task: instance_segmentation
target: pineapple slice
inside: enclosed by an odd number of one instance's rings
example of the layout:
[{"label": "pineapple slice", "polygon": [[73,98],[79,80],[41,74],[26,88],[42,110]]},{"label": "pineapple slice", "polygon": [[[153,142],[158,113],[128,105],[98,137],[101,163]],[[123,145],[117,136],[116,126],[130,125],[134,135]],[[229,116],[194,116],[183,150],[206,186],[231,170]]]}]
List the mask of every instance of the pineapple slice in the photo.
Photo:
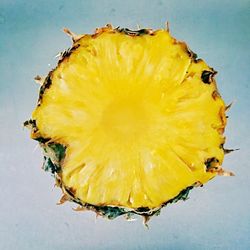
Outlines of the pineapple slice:
[{"label": "pineapple slice", "polygon": [[77,202],[83,209],[90,209],[109,218],[114,218],[122,214],[139,214],[147,217],[156,213],[167,204],[185,198],[192,187],[204,184],[216,175],[224,173],[221,167],[224,155],[223,145],[225,141],[223,134],[226,123],[226,107],[218,92],[214,78],[216,72],[189,50],[185,43],[178,41],[169,34],[168,30],[156,30],[144,29],[135,31],[108,26],[96,30],[95,34],[78,36],[66,30],[73,37],[73,47],[63,54],[56,68],[50,72],[41,87],[38,104],[32,115],[32,119],[26,122],[32,129],[31,137],[39,141],[44,150],[45,158],[45,169],[50,169],[55,175],[58,184],[65,194],[61,201],[70,200]]}]

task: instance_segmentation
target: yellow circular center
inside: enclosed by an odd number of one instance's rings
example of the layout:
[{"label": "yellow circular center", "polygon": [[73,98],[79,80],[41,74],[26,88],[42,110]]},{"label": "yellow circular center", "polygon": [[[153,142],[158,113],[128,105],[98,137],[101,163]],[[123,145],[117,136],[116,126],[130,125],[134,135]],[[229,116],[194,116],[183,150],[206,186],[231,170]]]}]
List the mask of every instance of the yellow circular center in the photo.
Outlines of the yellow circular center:
[{"label": "yellow circular center", "polygon": [[116,101],[112,102],[111,104],[107,106],[103,113],[101,125],[106,133],[107,133],[111,136],[116,137],[124,137],[130,138],[131,136],[135,136],[142,132],[148,126],[147,122],[149,118],[144,106],[140,103],[135,101],[128,100],[124,99],[126,100]]}]

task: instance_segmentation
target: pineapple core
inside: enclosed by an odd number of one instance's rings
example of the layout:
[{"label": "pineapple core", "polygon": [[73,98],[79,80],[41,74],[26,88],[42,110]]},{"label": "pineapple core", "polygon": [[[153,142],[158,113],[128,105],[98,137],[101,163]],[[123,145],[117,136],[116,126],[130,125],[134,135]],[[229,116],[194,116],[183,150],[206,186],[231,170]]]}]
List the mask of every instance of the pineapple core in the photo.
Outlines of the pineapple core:
[{"label": "pineapple core", "polygon": [[145,207],[156,208],[178,195],[180,191],[198,182],[203,184],[215,176],[215,173],[206,171],[206,159],[215,158],[222,164],[224,152],[221,146],[225,140],[221,131],[225,125],[225,106],[217,91],[214,79],[208,79],[211,68],[203,61],[194,59],[184,43],[177,41],[169,35],[168,31],[159,30],[151,34],[132,36],[107,28],[97,36],[85,35],[74,43],[74,48],[69,55],[64,57],[50,75],[51,85],[45,89],[39,104],[31,116],[35,121],[40,136],[66,146],[66,154],[61,166],[61,178],[63,185],[74,192],[74,196],[82,202],[98,206],[106,205],[133,208]]}]

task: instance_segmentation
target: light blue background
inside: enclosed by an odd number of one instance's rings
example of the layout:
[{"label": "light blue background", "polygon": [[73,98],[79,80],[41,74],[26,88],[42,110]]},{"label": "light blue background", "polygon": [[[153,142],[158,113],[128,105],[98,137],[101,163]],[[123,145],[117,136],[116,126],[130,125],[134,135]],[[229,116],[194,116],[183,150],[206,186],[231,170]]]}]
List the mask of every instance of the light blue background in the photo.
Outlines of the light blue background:
[{"label": "light blue background", "polygon": [[[249,149],[250,93],[249,89],[250,73],[250,45],[250,1],[245,0],[237,1],[224,0],[198,1],[131,0],[123,1],[38,1],[0,0],[0,7],[0,201],[0,249],[151,249],[250,249],[250,178]],[[149,231],[143,227],[140,219],[133,222],[126,222],[122,217],[112,222],[101,218],[95,220],[95,216],[92,212],[79,213],[72,211],[73,204],[56,205],[61,193],[58,188],[53,188],[54,182],[50,175],[41,170],[42,160],[40,149],[34,150],[37,143],[29,139],[29,131],[22,129],[22,122],[29,118],[37,100],[39,86],[33,82],[33,77],[38,74],[46,74],[56,61],[54,57],[57,53],[70,46],[70,40],[60,31],[66,26],[76,32],[90,33],[97,27],[110,23],[116,26],[135,28],[138,23],[142,27],[163,28],[166,20],[170,21],[170,28],[173,35],[180,40],[185,40],[196,53],[220,73],[216,76],[220,92],[228,104],[234,99],[235,104],[230,111],[228,124],[226,132],[228,148],[241,148],[225,158],[224,167],[235,172],[236,176],[231,178],[221,177],[215,178],[203,188],[198,188],[192,192],[187,202],[181,202],[163,209],[161,215],[152,219]]]}]

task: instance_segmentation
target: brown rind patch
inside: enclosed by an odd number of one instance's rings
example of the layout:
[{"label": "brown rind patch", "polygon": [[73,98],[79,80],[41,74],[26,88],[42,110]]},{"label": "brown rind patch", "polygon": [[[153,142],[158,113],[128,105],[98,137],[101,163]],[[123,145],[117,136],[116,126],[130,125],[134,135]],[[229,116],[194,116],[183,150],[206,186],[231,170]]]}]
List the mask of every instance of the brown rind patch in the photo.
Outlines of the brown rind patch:
[{"label": "brown rind patch", "polygon": [[212,83],[213,81],[214,74],[215,76],[217,73],[216,71],[212,70],[213,71],[203,70],[201,76],[201,80],[202,78],[203,83],[208,84]]},{"label": "brown rind patch", "polygon": [[226,107],[222,106],[219,111],[219,116],[221,120],[223,128],[224,127],[225,128],[227,120],[226,117],[225,112],[225,108]]},{"label": "brown rind patch", "polygon": [[221,97],[218,91],[216,90],[214,90],[212,94],[212,98],[215,100],[217,100],[218,98],[222,98]]}]

